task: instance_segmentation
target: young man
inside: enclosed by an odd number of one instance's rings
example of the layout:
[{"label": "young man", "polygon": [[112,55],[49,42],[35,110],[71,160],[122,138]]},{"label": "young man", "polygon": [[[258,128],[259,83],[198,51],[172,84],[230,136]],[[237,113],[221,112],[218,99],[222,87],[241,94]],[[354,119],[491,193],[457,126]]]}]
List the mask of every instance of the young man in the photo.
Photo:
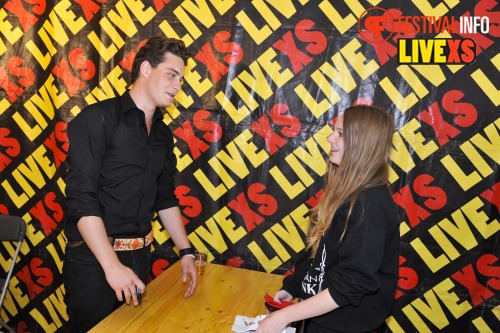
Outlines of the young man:
[{"label": "young man", "polygon": [[65,225],[65,233],[68,240],[64,261],[63,273],[66,292],[65,298],[71,332],[86,332],[124,302],[138,304],[137,288],[143,294],[150,272],[150,244],[153,239],[151,221],[157,211],[162,223],[180,251],[184,282],[190,281],[184,297],[190,297],[196,288],[197,276],[193,258],[194,252],[187,237],[174,192],[175,187],[173,175],[176,167],[176,158],[173,152],[173,134],[163,121],[162,108],[169,106],[181,88],[184,70],[189,55],[182,41],[163,37],[152,37],[138,52],[133,64],[131,78],[133,86],[121,96],[96,103],[85,108],[68,125],[67,131],[70,142],[66,188],[67,221]]}]

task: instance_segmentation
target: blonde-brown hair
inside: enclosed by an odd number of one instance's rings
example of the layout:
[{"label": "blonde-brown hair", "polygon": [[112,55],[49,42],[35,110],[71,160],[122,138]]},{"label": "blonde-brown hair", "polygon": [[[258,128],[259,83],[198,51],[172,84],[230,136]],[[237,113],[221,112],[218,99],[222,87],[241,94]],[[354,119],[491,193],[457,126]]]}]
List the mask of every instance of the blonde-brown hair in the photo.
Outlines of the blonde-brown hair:
[{"label": "blonde-brown hair", "polygon": [[388,185],[388,155],[394,130],[394,121],[392,116],[384,110],[373,106],[363,105],[348,107],[343,113],[343,128],[344,154],[339,167],[329,162],[329,168],[326,177],[326,184],[324,194],[317,205],[312,211],[307,236],[307,248],[312,258],[316,253],[321,237],[330,226],[334,215],[341,205],[350,201],[349,211],[346,219],[343,233],[340,240],[344,237],[352,210],[360,192],[366,189],[382,185]]}]

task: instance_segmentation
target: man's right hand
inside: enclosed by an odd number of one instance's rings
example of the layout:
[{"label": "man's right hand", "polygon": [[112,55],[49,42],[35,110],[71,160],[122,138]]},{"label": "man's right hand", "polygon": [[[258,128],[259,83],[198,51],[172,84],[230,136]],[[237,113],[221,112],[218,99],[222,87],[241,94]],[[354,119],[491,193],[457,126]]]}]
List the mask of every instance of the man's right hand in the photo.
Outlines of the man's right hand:
[{"label": "man's right hand", "polygon": [[120,263],[114,264],[116,265],[111,266],[105,270],[105,275],[107,281],[111,287],[115,292],[118,300],[121,301],[125,300],[126,304],[130,304],[131,299],[136,307],[139,303],[137,296],[136,287],[140,288],[141,294],[145,292],[145,285],[135,273],[129,267],[125,266]]},{"label": "man's right hand", "polygon": [[135,305],[138,305],[136,286],[144,293],[145,285],[133,271],[128,267],[123,265],[118,258],[110,243],[105,231],[104,224],[101,218],[96,216],[87,216],[81,218],[77,225],[79,231],[86,243],[99,262],[105,273],[106,279],[110,286],[114,290],[119,301],[125,301],[128,305],[132,299]]}]

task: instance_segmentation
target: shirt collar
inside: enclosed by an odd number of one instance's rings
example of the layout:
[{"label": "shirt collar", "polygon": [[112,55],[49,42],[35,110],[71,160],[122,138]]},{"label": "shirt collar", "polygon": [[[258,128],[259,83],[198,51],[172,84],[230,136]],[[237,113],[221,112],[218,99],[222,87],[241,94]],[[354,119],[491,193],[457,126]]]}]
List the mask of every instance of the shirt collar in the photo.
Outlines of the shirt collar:
[{"label": "shirt collar", "polygon": [[130,94],[129,90],[127,90],[121,97],[121,109],[122,113],[125,113],[133,109],[138,109]]},{"label": "shirt collar", "polygon": [[[132,98],[128,89],[121,97],[121,109],[122,113],[125,113],[131,110],[139,110]],[[152,120],[163,119],[164,115],[163,114],[159,108],[156,108],[155,113]]]}]

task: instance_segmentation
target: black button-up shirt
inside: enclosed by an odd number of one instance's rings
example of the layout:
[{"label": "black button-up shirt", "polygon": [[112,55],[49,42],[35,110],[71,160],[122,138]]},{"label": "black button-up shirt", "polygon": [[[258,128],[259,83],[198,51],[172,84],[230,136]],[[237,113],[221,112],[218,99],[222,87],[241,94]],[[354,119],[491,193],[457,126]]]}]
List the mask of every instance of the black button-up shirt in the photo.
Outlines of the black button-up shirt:
[{"label": "black button-up shirt", "polygon": [[174,193],[175,186],[173,177],[176,165],[176,158],[173,152],[173,136],[171,131],[163,121],[163,116],[159,108],[155,111],[150,132],[148,136],[144,112],[137,108],[128,91],[124,95],[93,104],[85,108],[68,124],[67,132],[70,143],[67,160],[68,170],[66,182],[66,192],[67,222],[64,230],[69,240],[83,240],[75,225],[82,216],[100,216],[103,220],[108,236],[121,237],[137,237],[146,235],[151,229],[151,221],[156,211],[179,205]]}]

